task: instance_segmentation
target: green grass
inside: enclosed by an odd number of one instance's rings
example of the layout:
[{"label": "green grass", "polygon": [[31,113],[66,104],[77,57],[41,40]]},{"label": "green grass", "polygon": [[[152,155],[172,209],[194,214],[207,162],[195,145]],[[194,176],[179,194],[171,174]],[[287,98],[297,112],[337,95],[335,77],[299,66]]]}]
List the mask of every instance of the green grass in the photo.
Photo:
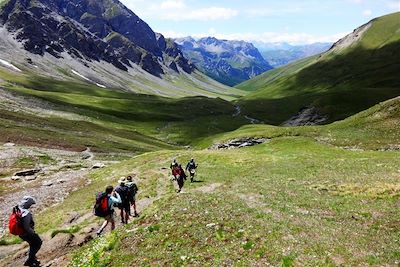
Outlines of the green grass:
[{"label": "green grass", "polygon": [[73,234],[78,232],[82,229],[78,226],[73,226],[73,227],[66,229],[59,229],[52,231],[51,236],[51,238],[53,238],[57,235],[61,233],[62,234]]},{"label": "green grass", "polygon": [[2,127],[0,141],[30,144],[37,142],[50,147],[62,147],[79,151],[89,145],[97,151],[133,151],[138,153],[156,150],[160,148],[172,149],[174,144],[188,144],[194,140],[215,134],[236,129],[248,121],[243,117],[231,117],[234,112],[234,104],[218,98],[194,97],[189,97],[174,99],[150,95],[142,95],[101,88],[83,83],[64,81],[59,81],[43,77],[24,75],[19,76],[0,71],[0,77],[9,83],[3,84],[7,90],[23,95],[38,98],[52,103],[55,111],[67,112],[74,115],[84,116],[77,119],[59,116],[47,116],[44,121],[42,116],[21,111],[17,113],[7,109],[7,103],[1,108],[0,119],[5,127]]},{"label": "green grass", "polygon": [[252,137],[276,138],[285,137],[295,137],[299,136],[316,139],[319,142],[341,147],[345,147],[357,149],[375,150],[396,149],[400,142],[400,97],[379,104],[369,109],[344,120],[323,126],[287,127],[279,127],[267,125],[250,125],[244,126],[235,131],[204,139],[196,145],[203,148],[209,147],[215,143],[222,143],[235,138]]},{"label": "green grass", "polygon": [[395,13],[374,20],[371,27],[367,30],[359,41],[352,46],[344,49],[331,51],[324,54],[299,61],[261,75],[238,86],[240,89],[254,92],[238,100],[244,111],[254,117],[262,120],[269,124],[281,124],[295,114],[302,108],[310,105],[319,108],[322,113],[329,115],[329,122],[340,120],[362,111],[380,102],[400,95],[398,70],[400,66],[400,61],[396,54],[400,47],[400,34],[397,30],[400,26],[400,13]]},{"label": "green grass", "polygon": [[[285,266],[308,265],[317,266],[336,265],[342,261],[344,265],[365,265],[373,260],[375,265],[394,264],[397,258],[399,232],[397,226],[400,216],[394,211],[400,195],[398,167],[399,162],[398,152],[362,152],[348,151],[319,143],[305,137],[280,137],[267,144],[241,150],[180,152],[178,158],[181,163],[193,155],[200,164],[198,178],[202,183],[186,184],[185,193],[178,195],[169,191],[149,209],[144,212],[141,218],[130,225],[117,231],[118,240],[112,250],[102,250],[100,259],[96,249],[98,240],[85,246],[75,254],[74,260],[95,257],[97,263],[105,262],[114,266],[173,266],[192,265],[196,266],[225,265],[243,266],[272,264]],[[168,164],[168,160],[177,154],[172,151],[145,155],[124,163],[128,166],[136,166],[143,162],[152,166],[142,172],[143,176]],[[215,183],[219,184],[214,191],[197,191]],[[131,232],[126,231],[134,228],[138,230]],[[168,179],[160,175],[157,179]]]},{"label": "green grass", "polygon": [[[269,126],[247,126],[233,132],[219,135],[198,143],[198,147],[207,147],[212,143],[245,136],[263,136],[273,138],[271,142],[250,148],[222,151],[197,150],[189,151],[162,151],[147,153],[97,171],[88,176],[92,183],[70,194],[63,203],[51,207],[36,215],[38,233],[79,233],[84,226],[96,222],[100,225],[101,220],[93,217],[71,228],[62,228],[73,213],[85,214],[90,213],[94,203],[95,194],[110,184],[116,185],[119,177],[134,173],[138,175],[139,199],[159,197],[154,203],[143,211],[140,218],[110,234],[90,242],[74,252],[71,266],[175,266],[191,265],[196,266],[226,265],[243,266],[256,265],[291,266],[382,265],[393,265],[398,258],[399,237],[398,224],[400,218],[396,210],[400,195],[399,172],[400,157],[398,152],[379,151],[390,144],[399,144],[399,99],[393,99],[348,119],[331,125],[316,127],[298,127],[288,128]],[[198,183],[185,183],[185,193],[177,195],[169,181],[169,162],[175,156],[184,164],[192,155],[200,165],[197,174]],[[350,151],[336,146],[350,146],[369,150]]]}]

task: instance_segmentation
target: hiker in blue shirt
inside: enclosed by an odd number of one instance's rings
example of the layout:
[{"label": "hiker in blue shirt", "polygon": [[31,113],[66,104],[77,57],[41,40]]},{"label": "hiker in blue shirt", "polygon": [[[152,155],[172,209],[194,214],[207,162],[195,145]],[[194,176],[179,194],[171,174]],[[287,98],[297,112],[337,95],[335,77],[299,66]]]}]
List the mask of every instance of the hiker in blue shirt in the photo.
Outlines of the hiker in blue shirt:
[{"label": "hiker in blue shirt", "polygon": [[97,235],[99,236],[108,224],[111,223],[111,230],[115,230],[115,219],[114,208],[114,204],[121,204],[122,202],[120,195],[116,192],[112,186],[108,186],[105,191],[107,195],[108,203],[109,215],[105,216],[104,218],[105,220],[100,229],[97,231]]}]

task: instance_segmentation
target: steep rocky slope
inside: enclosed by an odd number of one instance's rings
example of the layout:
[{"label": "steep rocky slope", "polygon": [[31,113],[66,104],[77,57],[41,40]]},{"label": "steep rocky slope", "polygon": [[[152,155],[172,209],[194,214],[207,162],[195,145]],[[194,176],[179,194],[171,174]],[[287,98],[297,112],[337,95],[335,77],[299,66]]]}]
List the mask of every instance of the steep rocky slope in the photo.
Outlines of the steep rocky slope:
[{"label": "steep rocky slope", "polygon": [[0,7],[0,66],[18,73],[42,75],[58,79],[71,80],[81,80],[103,87],[116,88],[139,93],[147,93],[168,96],[179,96],[200,95],[229,98],[241,95],[240,91],[229,88],[212,80],[196,70],[194,65],[187,60],[180,49],[174,42],[155,32],[141,19],[117,0],[3,0]]},{"label": "steep rocky slope", "polygon": [[196,40],[190,37],[180,38],[174,41],[178,43],[184,54],[188,58],[204,73],[222,83],[232,86],[256,76],[272,68],[267,61],[263,58],[258,50],[250,43],[242,41],[235,41],[221,40],[211,37],[203,38]]},{"label": "steep rocky slope", "polygon": [[[63,57],[63,51],[80,59],[95,60],[103,60],[112,64],[118,68],[125,71],[135,63],[140,65],[143,69],[156,76],[164,73],[161,64],[168,64],[181,54],[167,52],[167,45],[163,36],[155,34],[147,24],[118,1],[104,0],[99,1],[81,0],[37,0],[33,1],[21,0],[14,0],[5,2],[0,15],[0,21],[8,31],[15,33],[15,38],[22,43],[24,48],[32,53],[42,55],[46,52],[58,58]],[[194,67],[185,60],[180,59],[175,62],[187,72],[191,73]]]}]

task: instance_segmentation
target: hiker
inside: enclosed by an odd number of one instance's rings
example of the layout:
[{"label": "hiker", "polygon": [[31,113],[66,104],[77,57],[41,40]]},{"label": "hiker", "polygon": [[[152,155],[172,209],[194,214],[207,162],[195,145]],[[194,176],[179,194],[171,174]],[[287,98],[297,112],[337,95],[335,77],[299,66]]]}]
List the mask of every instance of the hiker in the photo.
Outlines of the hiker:
[{"label": "hiker", "polygon": [[170,169],[172,170],[176,163],[177,164],[178,164],[176,159],[175,157],[170,165]]},{"label": "hiker", "polygon": [[172,174],[177,182],[179,188],[177,191],[177,193],[180,193],[182,189],[184,184],[184,180],[186,180],[186,175],[181,165],[178,165],[178,163],[175,163],[172,169]]},{"label": "hiker", "polygon": [[[134,211],[134,217],[138,217],[139,215],[137,211],[136,204],[136,195],[138,191],[138,188],[135,182],[133,182],[133,180],[132,176],[128,176],[126,185],[128,186],[128,200],[130,204],[133,207]],[[129,214],[130,212],[130,206],[129,208]]]},{"label": "hiker", "polygon": [[[97,232],[97,235],[100,236],[102,232],[109,223],[111,223],[111,230],[115,230],[115,225],[114,204],[121,204],[122,202],[120,195],[116,192],[112,186],[108,186],[105,191],[104,193],[100,193],[96,198],[95,214],[100,217],[104,217],[105,220],[101,227]],[[98,206],[101,206],[102,210],[101,209],[101,214],[99,214]]]},{"label": "hiker", "polygon": [[23,198],[18,206],[14,208],[16,212],[20,215],[20,221],[21,231],[20,238],[28,243],[30,248],[29,249],[28,259],[24,264],[24,266],[40,266],[40,262],[37,260],[36,255],[40,249],[42,245],[42,241],[38,234],[34,230],[35,225],[32,214],[29,209],[30,209],[32,205],[37,204],[34,198],[30,196],[25,196]]},{"label": "hiker", "polygon": [[195,174],[196,172],[197,166],[194,160],[194,158],[191,158],[191,159],[186,166],[186,171],[189,171],[190,176],[190,180],[192,184],[193,183]]},{"label": "hiker", "polygon": [[121,199],[121,203],[116,206],[120,209],[121,223],[123,224],[127,224],[129,219],[130,213],[130,206],[129,193],[129,189],[127,185],[126,184],[126,180],[123,176],[119,181],[119,185],[116,187],[115,191],[120,195]]}]

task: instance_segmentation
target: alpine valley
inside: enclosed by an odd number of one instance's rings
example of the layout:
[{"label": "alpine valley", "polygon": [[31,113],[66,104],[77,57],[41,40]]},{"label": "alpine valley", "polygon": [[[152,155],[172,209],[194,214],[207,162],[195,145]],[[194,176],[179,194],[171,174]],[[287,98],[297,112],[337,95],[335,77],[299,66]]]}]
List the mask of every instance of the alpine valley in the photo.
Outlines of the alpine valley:
[{"label": "alpine valley", "polygon": [[[0,0],[0,266],[24,266],[28,249],[27,243],[7,230],[11,211],[25,195],[33,196],[36,200],[33,210],[36,231],[44,242],[37,256],[41,262],[38,266],[399,266],[400,149],[400,13],[393,13],[371,20],[331,46],[330,50],[274,68],[252,44],[241,41],[226,41],[213,38],[173,40],[153,31],[148,24],[117,0]],[[95,233],[104,220],[93,215],[95,195],[129,175],[133,176],[139,190],[135,200],[140,217],[132,217],[128,224],[121,224],[119,212],[115,213],[117,227],[112,232],[108,226],[101,236]],[[169,166],[174,159],[184,167],[192,157],[198,165],[193,183],[186,181],[181,193],[177,193]]]}]

